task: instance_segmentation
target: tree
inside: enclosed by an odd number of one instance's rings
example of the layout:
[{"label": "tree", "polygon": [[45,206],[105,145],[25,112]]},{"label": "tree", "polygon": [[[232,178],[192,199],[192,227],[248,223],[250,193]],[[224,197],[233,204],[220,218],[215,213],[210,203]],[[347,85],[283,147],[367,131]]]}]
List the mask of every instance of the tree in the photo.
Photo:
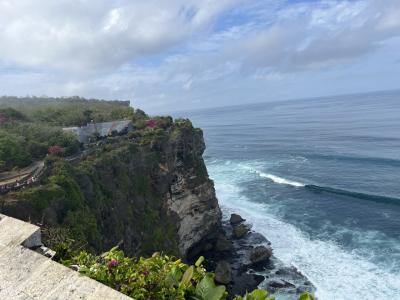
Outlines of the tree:
[{"label": "tree", "polygon": [[86,123],[90,123],[93,119],[93,111],[89,109],[87,109],[83,111],[83,112],[84,118],[85,116]]},{"label": "tree", "polygon": [[3,134],[0,138],[0,161],[3,161],[3,169],[9,169],[15,166],[22,167],[27,165],[31,162],[31,158],[28,152],[27,152],[25,140],[23,138],[13,135]]}]

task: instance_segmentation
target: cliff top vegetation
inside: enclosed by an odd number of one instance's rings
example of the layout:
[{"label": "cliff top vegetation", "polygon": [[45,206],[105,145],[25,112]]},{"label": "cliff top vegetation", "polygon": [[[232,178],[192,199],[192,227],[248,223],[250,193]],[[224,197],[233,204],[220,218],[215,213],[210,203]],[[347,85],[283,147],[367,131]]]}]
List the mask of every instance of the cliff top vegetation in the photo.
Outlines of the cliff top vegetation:
[{"label": "cliff top vegetation", "polygon": [[66,156],[76,153],[80,147],[79,143],[73,135],[62,131],[62,127],[73,126],[82,126],[92,121],[99,122],[133,118],[135,114],[134,108],[129,107],[129,102],[118,101],[89,100],[77,97],[67,98],[43,98],[31,97],[21,98],[4,96],[0,98],[0,171],[5,171],[10,170],[16,167],[24,167],[36,160],[43,159],[52,147],[57,146],[63,149],[62,154]]}]

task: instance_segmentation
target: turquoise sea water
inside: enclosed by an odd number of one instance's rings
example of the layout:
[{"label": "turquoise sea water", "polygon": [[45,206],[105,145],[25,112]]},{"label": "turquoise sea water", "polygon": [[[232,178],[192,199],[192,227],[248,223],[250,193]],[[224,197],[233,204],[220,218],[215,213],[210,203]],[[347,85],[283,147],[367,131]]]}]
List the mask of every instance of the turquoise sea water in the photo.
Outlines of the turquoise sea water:
[{"label": "turquoise sea water", "polygon": [[400,299],[400,91],[368,94],[238,106],[181,113],[180,115],[191,118],[195,126],[203,128],[207,146],[205,157],[210,176],[214,179],[218,198],[224,210],[240,212],[253,224],[253,228],[271,240],[276,256],[285,262],[297,266],[316,286],[318,299]]}]

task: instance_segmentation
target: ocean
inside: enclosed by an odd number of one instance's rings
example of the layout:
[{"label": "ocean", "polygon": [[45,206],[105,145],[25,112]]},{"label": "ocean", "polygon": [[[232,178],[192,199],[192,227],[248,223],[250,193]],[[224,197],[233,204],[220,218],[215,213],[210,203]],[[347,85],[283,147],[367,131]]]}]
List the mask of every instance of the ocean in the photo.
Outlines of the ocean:
[{"label": "ocean", "polygon": [[400,299],[400,92],[382,92],[366,94],[275,102],[199,110],[179,114],[191,119],[194,125],[203,129],[207,147],[205,158],[210,177],[214,180],[218,199],[225,213],[238,212],[252,224],[254,230],[264,234],[272,243],[275,255],[285,263],[295,266],[313,282],[317,289],[316,295],[320,300],[369,299]]}]

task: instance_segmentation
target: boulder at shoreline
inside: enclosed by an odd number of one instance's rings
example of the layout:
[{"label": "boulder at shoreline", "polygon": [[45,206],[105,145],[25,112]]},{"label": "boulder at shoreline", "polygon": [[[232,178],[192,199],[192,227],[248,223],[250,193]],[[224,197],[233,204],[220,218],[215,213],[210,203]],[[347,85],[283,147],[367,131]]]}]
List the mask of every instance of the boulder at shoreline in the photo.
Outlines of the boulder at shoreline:
[{"label": "boulder at shoreline", "polygon": [[245,221],[245,219],[243,219],[240,215],[233,213],[232,215],[231,213],[230,220],[230,224],[235,225],[239,224]]},{"label": "boulder at shoreline", "polygon": [[262,246],[258,246],[256,247],[250,251],[250,255],[249,257],[250,261],[253,265],[256,264],[262,263],[268,261],[269,259],[272,255],[272,248],[270,247]]}]

